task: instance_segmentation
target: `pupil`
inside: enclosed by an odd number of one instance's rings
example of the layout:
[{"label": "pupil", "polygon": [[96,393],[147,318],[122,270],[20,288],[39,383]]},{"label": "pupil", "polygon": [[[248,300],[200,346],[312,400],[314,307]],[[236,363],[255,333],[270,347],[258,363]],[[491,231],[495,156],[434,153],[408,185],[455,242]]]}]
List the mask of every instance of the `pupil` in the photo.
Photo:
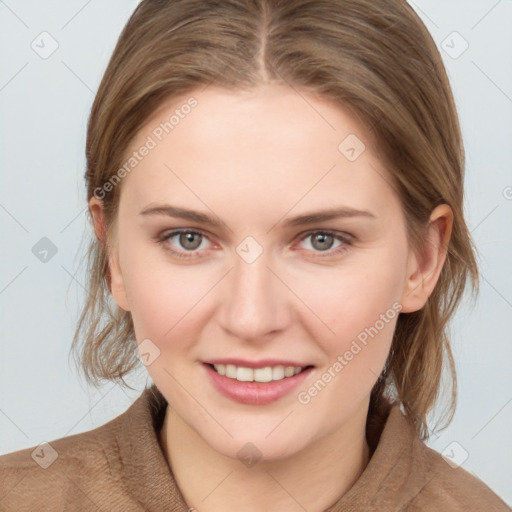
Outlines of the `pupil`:
[{"label": "pupil", "polygon": [[[193,239],[198,234],[192,233],[185,233],[187,234],[183,234],[182,233],[180,242],[182,243],[183,247],[190,249],[196,249],[200,244],[200,240],[197,244],[197,239],[195,244],[194,245]],[[199,236],[197,236],[198,241],[199,240]],[[189,244],[190,242],[192,245],[191,247]]]},{"label": "pupil", "polygon": [[322,250],[328,249],[330,245],[328,242],[326,245],[328,246],[322,246],[322,242],[324,245],[326,240],[328,240],[332,242],[332,236],[327,234],[319,234],[315,236],[315,240],[320,240],[320,245],[319,249]]},{"label": "pupil", "polygon": [[[197,236],[196,242],[194,243],[193,239],[198,234],[192,233],[187,233],[181,235],[181,241],[183,246],[190,249],[196,249],[200,244],[199,239],[200,241],[200,236]],[[327,234],[318,234],[314,237],[316,242],[319,242],[320,247],[316,247],[321,250],[325,250],[329,248],[332,242],[332,236]],[[191,244],[192,246],[188,245]]]}]

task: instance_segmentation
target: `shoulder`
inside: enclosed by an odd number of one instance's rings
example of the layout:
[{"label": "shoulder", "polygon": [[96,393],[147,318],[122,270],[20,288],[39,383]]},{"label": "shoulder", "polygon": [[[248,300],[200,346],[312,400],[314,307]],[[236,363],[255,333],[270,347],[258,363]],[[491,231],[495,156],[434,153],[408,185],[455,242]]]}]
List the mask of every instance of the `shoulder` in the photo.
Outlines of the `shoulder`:
[{"label": "shoulder", "polygon": [[353,510],[393,510],[407,512],[436,512],[443,510],[454,512],[512,512],[511,508],[481,480],[463,468],[449,463],[440,453],[426,445],[418,435],[414,423],[397,402],[393,402],[388,408],[368,422],[369,444],[376,447],[367,467],[356,484],[348,493],[344,503],[350,504]]},{"label": "shoulder", "polygon": [[138,441],[145,431],[152,431],[150,408],[150,393],[147,389],[125,412],[101,426],[89,431],[55,440],[0,456],[0,508],[3,512],[25,510],[73,510],[82,511],[97,510],[107,505],[109,509],[143,510],[128,488],[125,477],[126,468],[132,448],[131,442],[135,437]]},{"label": "shoulder", "polygon": [[429,447],[418,438],[415,442],[417,443],[417,450],[425,461],[425,473],[424,484],[415,498],[411,501],[407,510],[411,512],[445,510],[465,512],[469,511],[508,512],[512,510],[496,493],[481,480],[460,466],[451,465],[440,453]]},{"label": "shoulder", "polygon": [[[106,438],[115,431],[117,418],[93,430],[57,439],[24,449],[9,453],[0,456],[0,471],[13,470],[29,470],[38,468],[42,468],[46,469],[52,466],[57,461],[71,465],[75,463],[79,460],[86,463],[96,463],[98,455],[102,454]],[[85,452],[95,454],[94,458],[84,457]]]},{"label": "shoulder", "polygon": [[[70,497],[85,496],[93,491],[97,481],[102,479],[107,486],[112,474],[110,464],[115,446],[115,431],[118,423],[117,419],[90,431],[57,439],[49,442],[0,456],[0,509],[5,510],[21,510],[21,504],[34,510],[50,510],[50,506],[57,507],[61,504],[71,504]],[[77,510],[89,510],[81,501],[82,506]],[[96,510],[95,504],[91,503],[90,510]]]}]

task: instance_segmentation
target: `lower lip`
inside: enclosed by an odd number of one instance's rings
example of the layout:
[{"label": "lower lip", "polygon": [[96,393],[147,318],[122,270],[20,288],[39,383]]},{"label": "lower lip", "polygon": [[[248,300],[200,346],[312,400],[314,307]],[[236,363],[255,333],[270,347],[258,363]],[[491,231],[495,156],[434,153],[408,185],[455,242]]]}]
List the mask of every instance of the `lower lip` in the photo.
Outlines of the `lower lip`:
[{"label": "lower lip", "polygon": [[204,364],[208,377],[216,390],[226,397],[240,403],[252,405],[264,405],[275,401],[283,397],[288,394],[302,383],[312,371],[314,367],[311,367],[294,376],[285,378],[281,380],[264,383],[254,382],[243,382],[223,376],[218,373],[207,364]]}]

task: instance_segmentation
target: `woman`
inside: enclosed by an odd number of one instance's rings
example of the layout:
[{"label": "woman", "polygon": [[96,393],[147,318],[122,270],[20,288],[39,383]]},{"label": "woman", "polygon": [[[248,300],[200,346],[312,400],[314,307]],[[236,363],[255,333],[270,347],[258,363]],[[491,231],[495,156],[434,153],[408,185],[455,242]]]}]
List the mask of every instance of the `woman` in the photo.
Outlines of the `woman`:
[{"label": "woman", "polygon": [[446,326],[461,298],[468,278],[476,289],[478,273],[470,237],[463,215],[463,147],[451,90],[439,53],[427,30],[406,2],[237,0],[220,2],[143,0],[125,26],[98,91],[88,124],[86,179],[90,214],[96,237],[91,246],[89,295],[73,340],[91,384],[103,379],[120,380],[142,361],[154,383],[123,415],[94,430],[1,457],[1,510],[230,510],[380,510],[510,510],[486,484],[423,444],[429,433],[426,418],[440,392],[441,366],[446,359],[452,371],[451,415],[455,406],[455,374]]}]

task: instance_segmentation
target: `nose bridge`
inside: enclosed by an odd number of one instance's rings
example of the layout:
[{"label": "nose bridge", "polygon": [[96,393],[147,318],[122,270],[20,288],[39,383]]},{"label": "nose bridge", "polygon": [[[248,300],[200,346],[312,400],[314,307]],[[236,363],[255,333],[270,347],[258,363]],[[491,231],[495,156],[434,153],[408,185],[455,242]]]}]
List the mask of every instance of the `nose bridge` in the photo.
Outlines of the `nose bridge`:
[{"label": "nose bridge", "polygon": [[241,339],[254,339],[281,328],[285,317],[285,301],[283,290],[279,290],[279,284],[272,271],[268,268],[271,264],[270,259],[261,246],[257,246],[254,241],[248,240],[240,244],[237,248],[233,260],[233,268],[229,275],[227,282],[227,291],[223,305],[224,311],[224,327],[237,337]]}]

